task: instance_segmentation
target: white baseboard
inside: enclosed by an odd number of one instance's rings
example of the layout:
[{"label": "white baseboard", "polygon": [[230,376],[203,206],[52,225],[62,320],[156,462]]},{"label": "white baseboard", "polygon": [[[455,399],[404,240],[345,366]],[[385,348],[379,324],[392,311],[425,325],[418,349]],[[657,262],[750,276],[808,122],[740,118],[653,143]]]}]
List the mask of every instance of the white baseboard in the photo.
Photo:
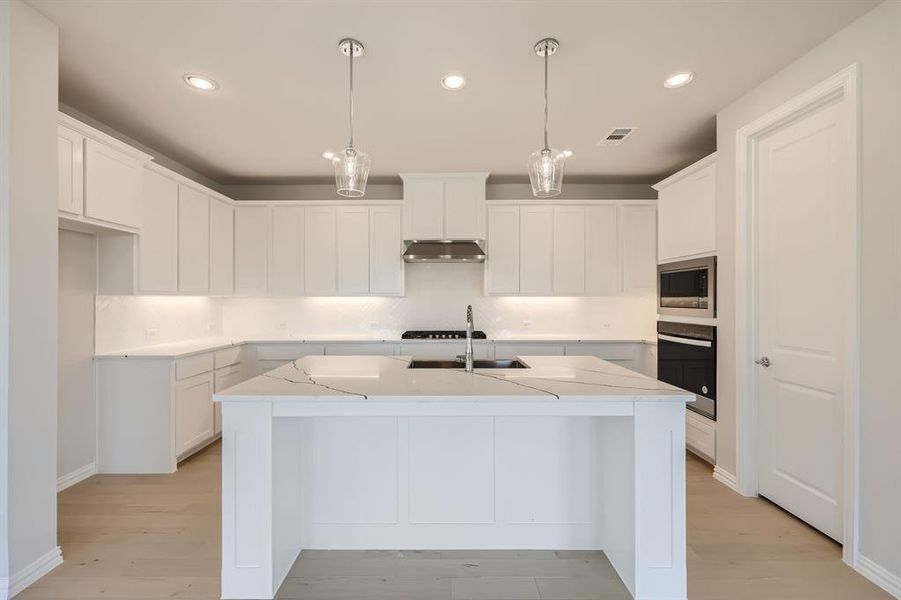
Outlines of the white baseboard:
[{"label": "white baseboard", "polygon": [[876,563],[858,552],[855,558],[855,563],[854,567],[856,571],[894,597],[901,599],[901,573],[892,573],[887,569]]},{"label": "white baseboard", "polygon": [[57,483],[57,492],[60,492],[98,473],[97,472],[96,462],[92,462],[58,478]]},{"label": "white baseboard", "polygon": [[713,478],[731,489],[737,493],[739,493],[737,485],[737,477],[719,466],[714,466]]},{"label": "white baseboard", "polygon": [[18,572],[14,574],[7,580],[0,579],[0,600],[8,600],[48,573],[63,562],[61,548],[57,546]]}]

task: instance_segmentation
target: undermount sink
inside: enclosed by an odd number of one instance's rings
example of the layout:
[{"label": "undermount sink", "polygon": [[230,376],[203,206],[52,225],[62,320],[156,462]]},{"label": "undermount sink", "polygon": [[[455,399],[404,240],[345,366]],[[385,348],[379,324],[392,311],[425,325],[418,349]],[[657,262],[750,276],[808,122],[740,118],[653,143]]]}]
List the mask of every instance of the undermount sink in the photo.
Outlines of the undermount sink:
[{"label": "undermount sink", "polygon": [[[409,368],[418,369],[461,369],[465,366],[463,361],[457,360],[425,359],[415,359],[410,362]],[[530,368],[519,360],[513,359],[488,360],[473,360],[473,368],[478,369],[509,369]]]}]

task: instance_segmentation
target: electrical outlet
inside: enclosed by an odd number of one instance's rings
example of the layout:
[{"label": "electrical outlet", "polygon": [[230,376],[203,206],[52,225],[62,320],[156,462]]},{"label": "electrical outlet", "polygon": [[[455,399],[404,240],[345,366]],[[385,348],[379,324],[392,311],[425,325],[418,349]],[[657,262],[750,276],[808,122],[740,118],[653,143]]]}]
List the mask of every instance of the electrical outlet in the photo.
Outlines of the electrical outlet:
[{"label": "electrical outlet", "polygon": [[145,340],[151,340],[155,338],[158,332],[159,331],[155,328],[149,328],[145,330]]},{"label": "electrical outlet", "polygon": [[376,321],[370,321],[368,325],[370,330],[377,330],[379,326],[379,323]]},{"label": "electrical outlet", "polygon": [[530,319],[526,319],[522,321],[522,326],[527,328],[532,326],[533,325],[533,321]]}]

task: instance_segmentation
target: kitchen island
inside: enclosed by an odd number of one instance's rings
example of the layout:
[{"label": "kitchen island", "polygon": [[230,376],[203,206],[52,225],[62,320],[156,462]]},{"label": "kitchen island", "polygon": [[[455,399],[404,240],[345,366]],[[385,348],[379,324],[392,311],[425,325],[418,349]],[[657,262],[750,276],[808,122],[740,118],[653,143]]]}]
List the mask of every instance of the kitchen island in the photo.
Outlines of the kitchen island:
[{"label": "kitchen island", "polygon": [[223,415],[222,598],[273,598],[302,549],[463,549],[603,549],[634,598],[686,598],[684,410],[693,395],[592,356],[519,356],[524,368],[421,368],[406,356],[308,356],[216,394]]}]

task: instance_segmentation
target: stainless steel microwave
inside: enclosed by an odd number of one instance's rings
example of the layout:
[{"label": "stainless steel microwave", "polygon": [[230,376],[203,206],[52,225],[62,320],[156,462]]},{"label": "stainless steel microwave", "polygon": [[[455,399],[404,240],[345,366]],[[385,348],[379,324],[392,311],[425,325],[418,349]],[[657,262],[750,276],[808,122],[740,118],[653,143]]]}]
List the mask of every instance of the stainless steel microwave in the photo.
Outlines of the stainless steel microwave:
[{"label": "stainless steel microwave", "polygon": [[716,316],[716,256],[662,264],[658,265],[658,314],[665,315],[704,317],[712,318]]}]

